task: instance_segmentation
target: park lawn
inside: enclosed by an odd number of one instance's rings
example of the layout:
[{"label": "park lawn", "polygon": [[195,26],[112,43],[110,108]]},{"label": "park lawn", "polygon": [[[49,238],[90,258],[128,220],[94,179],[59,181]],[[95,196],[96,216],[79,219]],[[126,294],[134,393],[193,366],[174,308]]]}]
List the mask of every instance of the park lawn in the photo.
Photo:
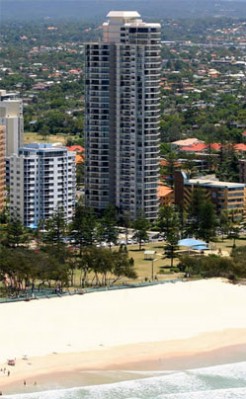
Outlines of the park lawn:
[{"label": "park lawn", "polygon": [[[233,247],[234,240],[229,238],[229,239],[227,238],[222,240],[221,237],[217,237],[216,241],[214,241],[208,244],[210,245],[212,249],[221,249],[222,251],[226,251],[230,254]],[[240,235],[240,238],[236,239],[235,242],[236,247],[245,246],[246,246],[246,236],[244,235]]]},{"label": "park lawn", "polygon": [[[134,258],[134,264],[138,277],[136,281],[139,282],[147,281],[151,280],[152,274],[152,260],[144,260],[144,250],[152,250],[156,251],[154,258],[153,269],[153,273],[154,277],[157,276],[158,280],[162,280],[182,278],[184,273],[176,273],[170,270],[170,266],[171,260],[165,257],[164,250],[164,242],[150,242],[144,244],[141,250],[139,250],[139,245],[128,245],[128,252],[129,258]],[[233,247],[233,239],[227,239],[221,240],[220,237],[214,242],[210,242],[209,245],[212,251],[211,252],[221,249],[222,253],[226,253],[230,254]],[[246,237],[241,237],[240,239],[236,239],[236,246],[246,246]],[[174,258],[174,268],[179,262],[179,258]],[[123,278],[124,282],[126,280]]]},{"label": "park lawn", "polygon": [[[155,250],[156,252],[153,265],[153,275],[155,281],[155,276],[157,277],[158,281],[163,280],[175,279],[183,277],[183,273],[177,273],[170,271],[170,259],[165,258],[163,248],[165,243],[161,242],[151,242],[143,245],[141,250],[139,250],[139,245],[128,245],[128,257],[134,259],[134,267],[136,272],[138,276],[136,280],[131,280],[123,276],[118,282],[118,284],[131,283],[142,283],[147,281],[151,281],[152,277],[152,260],[144,260],[144,250]],[[75,286],[80,287],[80,272],[78,269],[75,273]],[[176,266],[178,262],[178,259],[174,259],[174,266]],[[89,275],[89,282],[93,277],[95,275]],[[111,250],[118,250],[119,247],[115,247]]]},{"label": "park lawn", "polygon": [[[171,260],[165,257],[164,252],[164,242],[150,242],[143,245],[140,251],[138,245],[132,245],[128,246],[128,252],[129,258],[134,258],[134,263],[135,269],[138,275],[137,281],[140,282],[151,280],[152,274],[152,260],[144,260],[144,252],[147,250],[152,250],[156,252],[154,257],[153,268],[153,276],[158,278],[158,280],[168,279],[173,278],[177,278],[177,273],[171,273],[169,268]],[[178,263],[178,259],[174,259],[174,267]]]},{"label": "park lawn", "polygon": [[[165,257],[164,250],[164,242],[151,242],[143,244],[141,251],[138,244],[132,245],[128,245],[128,257],[134,259],[134,266],[138,276],[136,280],[131,280],[124,277],[118,281],[118,284],[128,283],[142,283],[146,281],[150,281],[152,278],[152,260],[144,260],[144,250],[152,250],[156,251],[153,264],[153,275],[155,281],[155,276],[157,277],[158,281],[183,278],[184,274],[175,272],[170,269],[171,260]],[[233,239],[226,239],[222,241],[220,237],[214,242],[210,242],[209,245],[211,249],[211,254],[213,253],[218,254],[219,248],[224,253],[230,255],[233,245]],[[236,240],[236,246],[246,246],[246,237],[242,238]],[[79,288],[80,275],[80,271],[76,271],[75,284]],[[179,263],[179,259],[174,257],[174,268]],[[115,247],[111,250],[118,250],[118,247]],[[93,274],[89,277],[93,278]]]}]

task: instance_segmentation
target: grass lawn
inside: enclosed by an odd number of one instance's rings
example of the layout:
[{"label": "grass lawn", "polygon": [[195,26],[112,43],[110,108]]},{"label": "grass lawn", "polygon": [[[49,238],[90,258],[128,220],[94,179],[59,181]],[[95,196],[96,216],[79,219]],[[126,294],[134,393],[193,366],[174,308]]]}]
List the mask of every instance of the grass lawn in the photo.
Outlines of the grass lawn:
[{"label": "grass lawn", "polygon": [[[152,250],[156,251],[154,258],[153,267],[153,275],[155,279],[155,275],[158,280],[165,280],[183,278],[184,274],[182,273],[176,273],[170,270],[170,266],[171,260],[165,257],[164,252],[164,242],[151,242],[143,245],[140,251],[138,245],[128,245],[128,252],[129,258],[134,258],[134,264],[138,277],[135,282],[139,283],[151,280],[152,276],[152,260],[144,260],[144,250]],[[212,250],[211,253],[216,253],[220,249],[222,253],[228,256],[231,252],[233,245],[233,240],[229,239],[221,240],[219,237],[216,242],[210,242],[209,245]],[[246,246],[246,236],[236,240],[236,246]],[[119,282],[119,284],[133,282],[126,278],[122,278]],[[174,267],[179,263],[179,259],[175,257],[174,262]],[[77,274],[76,282],[79,286],[79,279]]]},{"label": "grass lawn", "polygon": [[63,134],[65,135],[60,134],[54,135],[46,135],[46,136],[38,134],[38,133],[31,132],[28,132],[24,133],[24,143],[26,144],[35,142],[44,143],[60,143],[63,145],[65,145],[69,136],[70,135]]},{"label": "grass lawn", "polygon": [[[220,248],[223,252],[223,250],[228,252],[230,254],[231,251],[233,247],[233,239],[223,239],[222,241],[221,237],[218,237],[216,241],[210,243],[210,246],[213,248],[219,249]],[[245,235],[241,235],[240,238],[235,240],[235,243],[236,247],[245,246],[246,246],[246,237]]]},{"label": "grass lawn", "polygon": [[[134,263],[136,271],[138,275],[138,281],[141,282],[147,280],[151,280],[152,274],[152,260],[144,260],[144,250],[152,250],[156,252],[154,257],[153,268],[153,273],[154,277],[157,276],[158,280],[168,279],[172,278],[176,278],[180,275],[177,273],[171,273],[169,268],[171,260],[164,256],[164,242],[154,242],[150,243],[146,243],[140,251],[138,245],[132,245],[128,246],[128,251],[129,257],[134,259]],[[174,266],[178,263],[178,259],[174,259]]]},{"label": "grass lawn", "polygon": [[[171,260],[165,257],[163,252],[164,242],[156,242],[154,243],[147,243],[143,245],[140,251],[138,245],[128,245],[128,252],[129,258],[134,258],[134,265],[138,278],[135,280],[130,280],[124,277],[118,282],[120,284],[133,282],[140,283],[147,281],[151,281],[152,277],[152,260],[144,260],[144,250],[152,250],[156,251],[153,264],[153,274],[154,278],[157,277],[158,281],[163,280],[175,279],[179,278],[183,278],[183,273],[175,273],[171,271],[169,267]],[[80,286],[80,271],[75,271],[75,286]],[[178,263],[178,259],[174,259],[174,266]],[[114,247],[116,251],[119,247]],[[93,274],[89,277],[93,278]]]}]

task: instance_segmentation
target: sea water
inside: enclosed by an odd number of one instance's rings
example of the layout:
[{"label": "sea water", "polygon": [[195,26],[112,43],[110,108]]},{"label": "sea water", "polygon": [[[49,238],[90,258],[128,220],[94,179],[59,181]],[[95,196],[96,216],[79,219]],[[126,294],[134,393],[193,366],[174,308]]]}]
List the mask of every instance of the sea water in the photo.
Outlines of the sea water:
[{"label": "sea water", "polygon": [[10,399],[246,399],[246,362],[240,362],[183,371],[172,371],[160,374],[160,372],[153,372],[151,377],[146,378],[143,373],[143,378],[108,384],[88,386],[66,389],[39,392],[4,396],[1,397]]}]

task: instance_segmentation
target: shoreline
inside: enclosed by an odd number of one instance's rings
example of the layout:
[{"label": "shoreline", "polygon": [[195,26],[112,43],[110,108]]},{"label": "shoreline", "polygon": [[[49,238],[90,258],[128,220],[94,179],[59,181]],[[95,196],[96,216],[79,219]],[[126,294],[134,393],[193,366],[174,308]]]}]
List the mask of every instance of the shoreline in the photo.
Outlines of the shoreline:
[{"label": "shoreline", "polygon": [[3,396],[14,394],[27,393],[56,389],[62,389],[118,382],[133,379],[145,378],[172,372],[190,369],[202,368],[222,364],[246,361],[246,329],[232,329],[210,333],[206,333],[187,339],[130,345],[107,348],[102,347],[98,350],[78,353],[58,353],[46,356],[31,358],[27,360],[17,359],[16,366],[10,369],[10,376],[0,374],[0,385]]},{"label": "shoreline", "polygon": [[[211,279],[192,282],[158,285],[134,290],[130,289],[101,292],[90,295],[82,295],[0,305],[1,334],[0,355],[0,389],[4,396],[11,393],[31,392],[102,383],[134,378],[139,378],[146,373],[185,369],[201,367],[222,362],[246,361],[246,316],[245,312],[246,294],[246,286],[234,286],[220,279]],[[16,359],[15,366],[7,366],[7,359]]]}]

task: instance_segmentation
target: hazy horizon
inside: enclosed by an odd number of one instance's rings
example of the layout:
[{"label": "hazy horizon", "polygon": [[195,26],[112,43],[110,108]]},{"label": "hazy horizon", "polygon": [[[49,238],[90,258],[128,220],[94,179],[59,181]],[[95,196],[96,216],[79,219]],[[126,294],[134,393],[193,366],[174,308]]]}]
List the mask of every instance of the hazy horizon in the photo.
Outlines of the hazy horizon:
[{"label": "hazy horizon", "polygon": [[20,20],[43,19],[48,18],[56,20],[61,19],[79,19],[83,21],[102,20],[110,10],[136,10],[146,19],[185,18],[223,17],[242,18],[246,17],[246,0],[150,0],[56,0],[0,0],[0,19],[3,23],[6,20]]}]

